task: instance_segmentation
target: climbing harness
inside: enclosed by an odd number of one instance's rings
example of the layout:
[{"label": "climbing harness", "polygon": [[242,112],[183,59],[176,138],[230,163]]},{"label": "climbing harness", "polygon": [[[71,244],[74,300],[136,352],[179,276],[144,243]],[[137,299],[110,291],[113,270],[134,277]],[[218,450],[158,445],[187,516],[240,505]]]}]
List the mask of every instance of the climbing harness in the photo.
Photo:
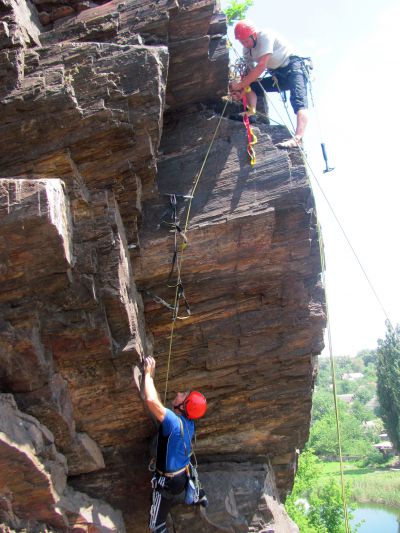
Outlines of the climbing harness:
[{"label": "climbing harness", "polygon": [[[186,469],[187,475],[188,477],[185,488],[185,504],[191,505],[195,504],[199,501],[201,486],[197,470],[198,465],[197,460],[194,449],[196,445],[196,433],[194,430],[194,444],[191,448],[191,452],[189,456],[184,438],[183,424],[181,418],[179,418],[180,425],[181,429],[181,436],[183,440],[184,447],[186,456],[194,458],[194,465],[190,459]],[[185,427],[189,435],[186,421],[183,418]]]},{"label": "climbing harness", "polygon": [[229,73],[230,81],[235,81],[233,80],[241,79],[248,74],[248,66],[244,58],[242,57],[238,57],[234,64],[230,66],[230,71]]},{"label": "climbing harness", "polygon": [[[316,116],[321,140],[322,138],[321,129],[317,113],[313,91],[312,82],[312,73],[314,66],[310,57],[295,56],[300,60],[302,70],[307,81],[309,89],[312,105]],[[248,67],[243,57],[239,56],[235,48],[234,48],[230,42],[230,46],[234,51],[237,57],[236,61],[230,69],[230,77],[233,79],[240,76],[241,80],[248,72]],[[280,89],[278,80],[276,76],[272,75],[274,85],[279,93],[283,103],[285,110],[293,131],[294,132],[295,128],[288,109],[286,92]],[[321,148],[323,157],[325,164],[325,168],[323,172],[326,173],[333,171],[334,167],[329,167],[327,151],[325,143],[321,141]],[[257,80],[263,92],[264,98],[267,103],[271,102],[269,101],[267,93],[262,85],[260,80]],[[259,114],[264,115],[258,111],[255,111]],[[283,122],[278,112],[277,113],[281,120]],[[277,111],[275,107],[273,108]],[[251,157],[250,152],[249,155]]]}]

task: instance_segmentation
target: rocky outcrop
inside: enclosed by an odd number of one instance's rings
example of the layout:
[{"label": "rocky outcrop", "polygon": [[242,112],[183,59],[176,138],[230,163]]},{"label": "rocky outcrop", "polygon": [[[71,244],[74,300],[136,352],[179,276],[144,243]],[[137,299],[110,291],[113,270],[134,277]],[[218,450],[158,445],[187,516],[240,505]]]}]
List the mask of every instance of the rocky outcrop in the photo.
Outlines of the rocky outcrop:
[{"label": "rocky outcrop", "polygon": [[[273,522],[277,531],[293,530],[278,502],[292,486],[298,452],[308,437],[312,390],[325,320],[316,216],[313,197],[300,154],[277,151],[274,144],[286,134],[283,128],[258,124],[257,165],[249,166],[243,126],[215,112],[227,88],[228,53],[225,44],[225,23],[212,0],[111,2],[82,9],[72,2],[39,3],[41,21],[34,5],[22,1],[2,0],[0,32],[0,70],[2,74],[0,128],[0,384],[2,407],[0,435],[0,511],[5,527],[35,531],[146,531],[149,496],[148,443],[154,429],[132,384],[131,367],[149,353],[157,357],[157,384],[161,393],[165,390],[175,288],[176,266],[168,284],[176,238],[170,227],[169,194],[176,194],[178,219],[183,227],[191,195],[195,177],[201,177],[191,204],[186,250],[178,255],[183,286],[192,312],[189,317],[180,298],[180,318],[175,323],[167,393],[196,387],[205,393],[210,403],[206,419],[197,425],[197,455],[204,485],[210,496],[211,506],[201,514],[178,505],[172,515],[177,531],[256,531]],[[72,16],[51,18],[56,7]]]},{"label": "rocky outcrop", "polygon": [[72,490],[66,485],[68,468],[66,458],[56,451],[52,434],[34,418],[19,411],[12,396],[8,394],[0,394],[0,462],[1,468],[0,499],[0,520],[19,531],[24,527],[31,531],[43,531],[43,524],[56,530],[80,532],[91,531],[100,533],[125,531],[122,515],[104,502],[95,500]]},{"label": "rocky outcrop", "polygon": [[[274,148],[274,143],[281,139],[283,131],[261,127],[256,133],[259,140],[256,165],[253,170],[249,165],[241,124],[226,120],[222,124],[201,177],[201,185],[192,202],[189,244],[183,260],[183,278],[186,296],[197,311],[190,319],[177,322],[174,335],[174,376],[170,379],[169,390],[178,390],[183,372],[187,386],[210,389],[210,424],[199,430],[198,453],[210,455],[242,454],[247,448],[261,454],[267,449],[273,460],[278,486],[284,491],[287,487],[289,470],[293,471],[296,447],[307,439],[315,355],[321,348],[321,332],[324,320],[321,304],[323,293],[319,278],[319,252],[313,203],[305,172],[298,154],[289,161],[287,154]],[[167,125],[159,165],[158,181],[161,194],[174,190],[186,195],[190,192],[193,178],[203,159],[218,118],[187,116],[169,130]],[[134,262],[137,283],[168,301],[173,300],[174,290],[166,287],[173,247],[173,234],[157,226],[165,210],[166,196],[160,202],[152,201],[145,205],[141,252]],[[154,350],[162,362],[167,360],[170,327],[167,310],[146,296],[146,321],[154,337]],[[177,138],[185,139],[184,149],[175,153]],[[299,419],[307,422],[298,426]]]}]

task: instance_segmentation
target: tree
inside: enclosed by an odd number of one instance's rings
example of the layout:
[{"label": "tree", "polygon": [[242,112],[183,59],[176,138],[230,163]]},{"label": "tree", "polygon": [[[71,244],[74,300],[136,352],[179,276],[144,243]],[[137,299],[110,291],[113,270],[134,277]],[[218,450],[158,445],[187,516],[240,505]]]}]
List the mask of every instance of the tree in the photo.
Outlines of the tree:
[{"label": "tree", "polygon": [[369,366],[371,363],[375,364],[376,362],[377,357],[376,350],[365,349],[360,351],[357,354],[357,358],[361,357],[363,361],[365,366]]},{"label": "tree", "polygon": [[241,1],[235,0],[230,0],[227,5],[224,9],[227,19],[229,25],[233,25],[234,21],[244,19],[246,12],[253,4],[253,0],[245,0]]},{"label": "tree", "polygon": [[[342,452],[346,455],[362,456],[369,452],[374,438],[364,431],[362,424],[343,402],[339,402],[339,417],[342,441]],[[315,451],[318,456],[338,456],[338,445],[335,414],[333,410],[328,412],[313,424],[310,435],[309,444]]]},{"label": "tree", "polygon": [[328,413],[334,413],[334,406],[333,395],[332,391],[324,390],[318,386],[315,390],[313,397],[312,410],[312,424],[319,420]]},{"label": "tree", "polygon": [[[338,533],[345,533],[346,531],[343,505],[341,488],[338,482],[331,478],[328,483],[324,485],[318,493],[314,493],[310,499],[309,523],[319,532]],[[347,502],[349,500],[350,492],[350,488],[348,484],[345,489]],[[352,517],[350,506],[347,510],[350,519]],[[356,531],[357,527],[353,527],[353,531]]]},{"label": "tree", "polygon": [[400,329],[398,325],[395,330],[387,323],[386,338],[378,340],[377,359],[377,393],[380,405],[380,411],[389,437],[395,449],[400,452]]},{"label": "tree", "polygon": [[309,512],[308,500],[316,486],[321,474],[322,463],[314,454],[311,449],[306,449],[301,454],[299,460],[298,468],[292,492],[287,498],[285,503],[285,507],[290,517],[298,526],[302,533],[322,533],[322,531],[313,526],[310,522],[308,514]]},{"label": "tree", "polygon": [[[286,499],[285,507],[289,515],[296,523],[302,533],[345,533],[344,514],[341,489],[338,483],[334,480],[330,480],[326,483],[321,483],[322,463],[314,454],[312,450],[308,448],[300,455],[298,468],[292,492]],[[350,500],[350,487],[346,485],[346,499]],[[349,511],[349,518],[352,518],[350,506]],[[353,527],[350,531],[355,531],[358,529]]]},{"label": "tree", "polygon": [[375,388],[373,384],[367,384],[365,385],[360,385],[358,389],[356,390],[355,395],[355,399],[359,401],[363,404],[366,405],[373,397],[375,393]]}]

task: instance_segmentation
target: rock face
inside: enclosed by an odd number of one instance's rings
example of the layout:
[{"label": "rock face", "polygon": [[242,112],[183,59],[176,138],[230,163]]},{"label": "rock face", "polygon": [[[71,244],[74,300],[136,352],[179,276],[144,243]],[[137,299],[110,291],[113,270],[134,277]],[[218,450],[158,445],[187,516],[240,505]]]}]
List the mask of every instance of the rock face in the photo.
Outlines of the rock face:
[{"label": "rock face", "polygon": [[[170,399],[176,390],[196,388],[206,393],[209,406],[206,418],[198,423],[196,451],[203,482],[212,502],[205,513],[178,505],[172,513],[176,532],[257,531],[274,522],[276,531],[295,531],[278,502],[292,486],[298,452],[307,440],[317,355],[321,352],[325,317],[315,205],[300,154],[278,151],[273,145],[285,135],[284,128],[258,125],[257,165],[249,166],[243,125],[214,112],[227,89],[228,67],[224,17],[217,12],[214,0],[113,1],[102,5],[67,2],[35,3],[38,8],[22,0],[0,0],[0,70],[3,82],[0,89],[0,457],[0,530],[146,532],[149,496],[148,445],[154,429],[132,384],[131,367],[149,353],[157,357],[157,388]],[[176,216],[182,229],[189,220],[184,236],[171,229],[171,195],[176,195]],[[191,314],[175,286],[178,269]],[[175,295],[179,300],[179,319],[172,320]]]},{"label": "rock face", "polygon": [[83,532],[89,529],[94,532],[124,532],[125,528],[121,513],[114,510],[106,503],[93,499],[72,490],[66,485],[67,475],[67,460],[55,450],[53,435],[34,418],[19,411],[12,396],[8,394],[0,394],[0,427],[1,499],[0,516],[3,522],[18,530],[28,522],[30,530],[39,531],[40,524],[49,524],[57,530]]}]

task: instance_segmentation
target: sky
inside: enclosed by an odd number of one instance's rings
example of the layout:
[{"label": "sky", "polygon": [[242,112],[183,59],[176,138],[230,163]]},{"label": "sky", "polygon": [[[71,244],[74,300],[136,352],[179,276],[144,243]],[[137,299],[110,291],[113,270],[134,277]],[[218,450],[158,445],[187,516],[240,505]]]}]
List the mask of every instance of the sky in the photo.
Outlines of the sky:
[{"label": "sky", "polygon": [[[396,98],[400,84],[399,51],[398,23],[400,19],[400,2],[391,0],[336,0],[332,2],[317,0],[274,2],[255,0],[247,15],[260,29],[273,28],[290,41],[299,55],[311,56],[314,64],[313,93],[316,107],[310,109],[310,119],[305,138],[305,147],[310,165],[317,179],[311,178],[324,241],[327,268],[325,274],[334,356],[346,355],[355,356],[359,350],[377,348],[377,339],[385,337],[385,312],[393,325],[400,324],[400,173],[398,165],[400,150],[400,137],[397,132],[400,121],[399,102]],[[324,196],[329,202],[381,303],[375,297]],[[322,171],[325,167],[320,148],[321,141],[325,143],[330,165],[336,169],[326,175]],[[272,101],[280,116],[284,118],[285,112],[278,95],[273,95]],[[228,3],[222,0],[222,8]],[[329,355],[326,348],[323,355]]]}]

